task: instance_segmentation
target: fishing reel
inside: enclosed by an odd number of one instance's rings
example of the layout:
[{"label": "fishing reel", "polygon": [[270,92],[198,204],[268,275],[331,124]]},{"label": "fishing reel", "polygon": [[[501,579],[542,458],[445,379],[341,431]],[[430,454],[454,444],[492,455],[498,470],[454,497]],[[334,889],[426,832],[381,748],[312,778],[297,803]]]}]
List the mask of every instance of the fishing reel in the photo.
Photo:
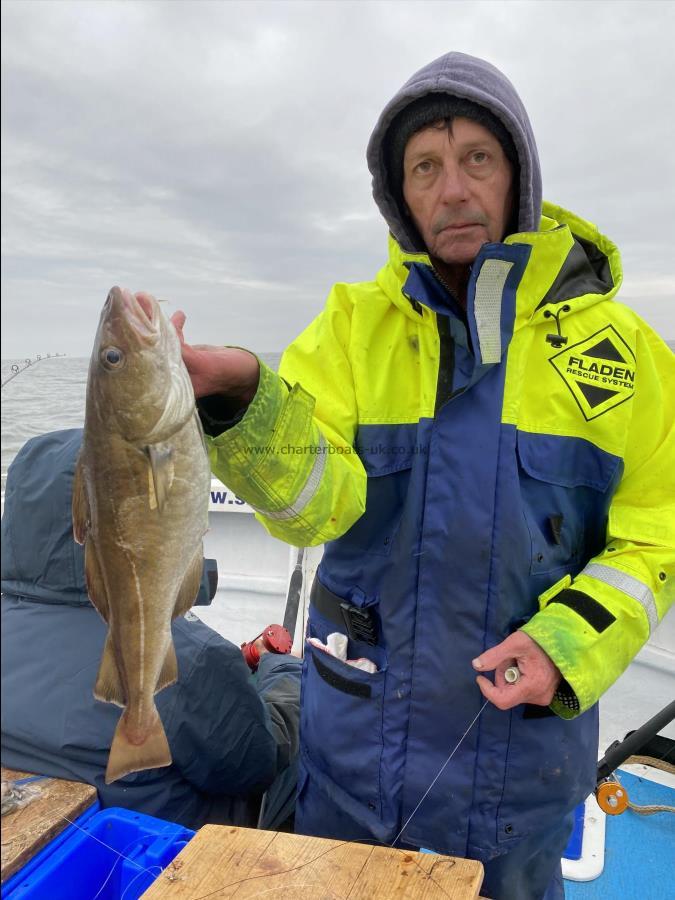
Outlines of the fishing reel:
[{"label": "fishing reel", "polygon": [[603,812],[608,815],[618,815],[624,812],[629,806],[629,798],[626,790],[617,779],[609,777],[604,779],[597,784],[595,790],[595,795],[598,805]]},{"label": "fishing reel", "polygon": [[253,640],[241,644],[242,653],[247,664],[252,671],[256,671],[260,661],[260,652],[256,644],[258,640],[262,639],[263,647],[269,652],[277,654],[289,654],[294,640],[288,630],[281,625],[273,624],[268,626]]}]

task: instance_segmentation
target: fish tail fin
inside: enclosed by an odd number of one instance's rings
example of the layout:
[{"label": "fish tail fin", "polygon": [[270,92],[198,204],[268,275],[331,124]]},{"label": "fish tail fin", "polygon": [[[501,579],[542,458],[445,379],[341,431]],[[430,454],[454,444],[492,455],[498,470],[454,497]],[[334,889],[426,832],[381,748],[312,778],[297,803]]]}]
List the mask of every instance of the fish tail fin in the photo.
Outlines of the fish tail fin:
[{"label": "fish tail fin", "polygon": [[106,785],[130,773],[169,765],[173,762],[162,722],[153,703],[154,720],[141,744],[130,741],[128,730],[128,709],[123,713],[118,723],[113,738],[105,778]]},{"label": "fish tail fin", "polygon": [[106,641],[94,689],[94,695],[96,699],[124,707],[127,701],[126,692],[122,683],[114,653],[111,635],[109,631]]}]

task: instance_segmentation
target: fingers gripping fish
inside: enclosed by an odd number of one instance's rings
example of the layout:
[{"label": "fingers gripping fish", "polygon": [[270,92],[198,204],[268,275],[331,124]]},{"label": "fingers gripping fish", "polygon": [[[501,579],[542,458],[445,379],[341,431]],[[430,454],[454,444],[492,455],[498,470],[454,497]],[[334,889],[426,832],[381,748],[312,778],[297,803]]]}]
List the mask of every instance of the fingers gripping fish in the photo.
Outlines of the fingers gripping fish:
[{"label": "fingers gripping fish", "polygon": [[95,698],[125,707],[112,741],[106,775],[107,784],[129,773],[171,764],[171,754],[153,695],[178,679],[170,622],[190,609],[198,593],[203,563],[202,539],[207,527],[210,470],[203,434],[195,409],[194,393],[182,360],[177,334],[153,297],[114,287],[109,294],[100,318],[89,369],[84,434],[73,485],[73,522],[75,539],[84,545],[88,595],[109,628],[94,692]]}]

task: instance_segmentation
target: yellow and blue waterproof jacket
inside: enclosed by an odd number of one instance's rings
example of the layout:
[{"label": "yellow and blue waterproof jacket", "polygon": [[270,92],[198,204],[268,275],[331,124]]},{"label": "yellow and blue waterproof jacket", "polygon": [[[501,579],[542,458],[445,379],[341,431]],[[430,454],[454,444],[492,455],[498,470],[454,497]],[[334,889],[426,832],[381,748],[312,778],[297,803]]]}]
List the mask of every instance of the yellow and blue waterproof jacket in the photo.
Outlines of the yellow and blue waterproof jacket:
[{"label": "yellow and blue waterproof jacket", "polygon": [[[548,204],[539,230],[484,246],[472,269],[466,330],[423,257],[405,256],[391,239],[389,261],[373,282],[335,285],[323,312],[283,355],[280,377],[262,365],[260,389],[240,423],[209,442],[214,472],[254,506],[269,533],[298,546],[326,543],[318,578],[329,591],[358,607],[373,610],[379,632],[376,646],[350,640],[349,657],[369,656],[379,667],[371,676],[307,646],[302,722],[303,774],[314,787],[299,803],[300,826],[335,835],[325,810],[335,805],[354,824],[339,836],[392,839],[482,704],[470,660],[518,628],[525,630],[555,662],[569,687],[547,710],[523,707],[505,713],[489,706],[403,836],[408,842],[454,853],[496,849],[537,827],[538,819],[570,809],[592,789],[597,749],[597,701],[644,644],[672,601],[675,575],[675,358],[639,316],[613,299],[622,276],[618,251],[592,225]],[[311,610],[308,634],[324,639],[339,627]],[[556,348],[556,319],[566,343]]]},{"label": "yellow and blue waterproof jacket", "polygon": [[[675,576],[675,357],[648,325],[614,298],[622,281],[619,251],[593,225],[550,203],[541,208],[536,148],[509,85],[487,84],[495,75],[487,63],[475,89],[467,56],[452,54],[408,85],[383,115],[383,129],[401,104],[429,90],[447,89],[476,101],[503,93],[491,107],[511,128],[519,155],[519,227],[501,243],[484,244],[472,267],[464,316],[415,244],[377,176],[373,188],[392,231],[388,262],[371,282],[335,285],[323,311],[284,353],[279,375],[262,365],[258,392],[239,423],[208,439],[213,471],[253,506],[269,533],[298,546],[325,544],[309,611],[308,635],[324,641],[332,631],[348,635],[348,658],[367,657],[378,665],[375,674],[354,668],[307,643],[303,675],[300,778],[295,827],[302,833],[392,842],[453,750],[460,747],[401,835],[403,843],[486,860],[506,852],[525,836],[560,821],[594,786],[597,751],[597,700],[627,666],[662,618],[673,599]],[[483,703],[470,660],[521,628],[543,648],[562,673],[563,682],[550,708],[522,706],[503,712],[490,705],[461,740]],[[374,173],[380,164],[377,140],[368,151]]]}]

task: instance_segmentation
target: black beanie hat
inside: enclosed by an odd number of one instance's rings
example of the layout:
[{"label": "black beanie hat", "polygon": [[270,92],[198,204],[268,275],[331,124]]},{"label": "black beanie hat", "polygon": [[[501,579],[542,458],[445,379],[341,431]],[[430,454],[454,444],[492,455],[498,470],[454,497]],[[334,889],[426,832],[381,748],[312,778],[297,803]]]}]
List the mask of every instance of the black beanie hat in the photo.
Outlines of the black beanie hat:
[{"label": "black beanie hat", "polygon": [[512,164],[514,171],[513,183],[517,186],[519,166],[517,151],[508,130],[496,116],[486,108],[472,101],[444,93],[430,93],[412,102],[399,112],[393,120],[387,131],[384,144],[384,156],[387,177],[390,189],[400,208],[404,209],[403,198],[403,164],[405,148],[410,138],[417,132],[436,121],[463,117],[473,120],[487,129],[498,139],[506,156]]}]

